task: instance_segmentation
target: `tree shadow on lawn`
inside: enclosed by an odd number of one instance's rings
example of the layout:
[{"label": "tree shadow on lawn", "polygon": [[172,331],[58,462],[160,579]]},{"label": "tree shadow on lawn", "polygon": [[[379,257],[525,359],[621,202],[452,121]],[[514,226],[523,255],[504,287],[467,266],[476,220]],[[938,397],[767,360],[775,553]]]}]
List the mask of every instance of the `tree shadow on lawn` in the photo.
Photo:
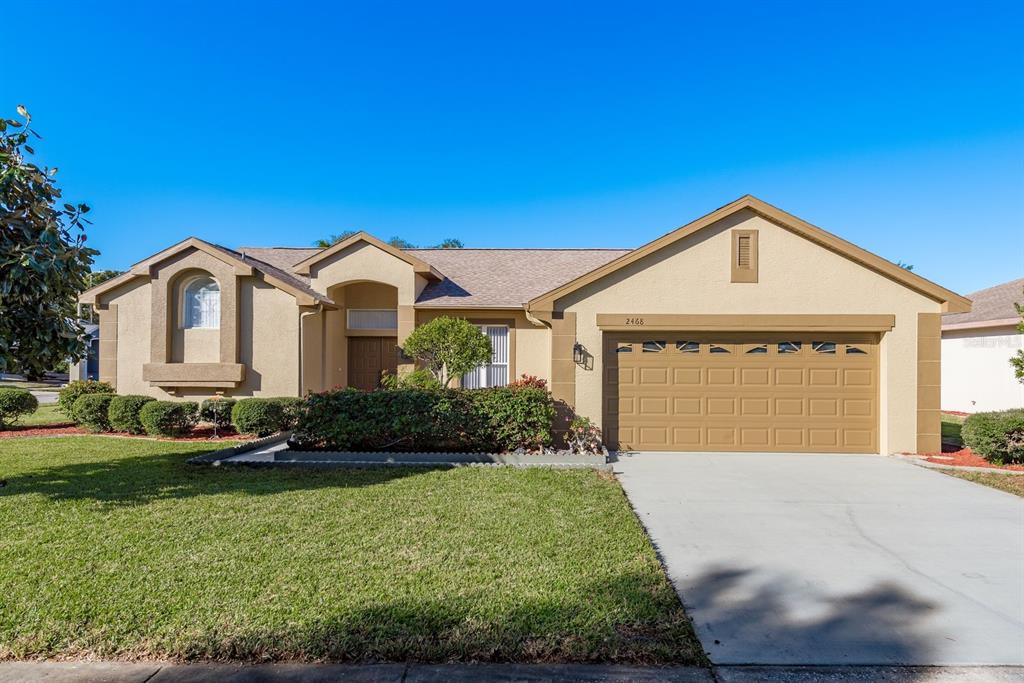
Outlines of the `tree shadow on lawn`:
[{"label": "tree shadow on lawn", "polygon": [[430,467],[402,468],[398,467],[349,469],[266,469],[242,467],[215,467],[186,464],[188,459],[197,455],[196,450],[180,453],[167,453],[120,457],[46,467],[7,477],[0,491],[0,497],[34,493],[45,495],[54,500],[89,499],[111,504],[134,505],[165,499],[177,499],[229,493],[244,493],[250,495],[278,494],[292,491],[328,488],[353,488],[376,485],[441,469]]},{"label": "tree shadow on lawn", "polygon": [[622,570],[599,580],[550,584],[508,595],[486,583],[455,591],[437,591],[428,596],[389,594],[366,604],[326,614],[292,616],[276,624],[252,628],[217,625],[171,641],[179,649],[163,654],[191,661],[217,660],[270,661],[292,660],[350,662],[603,662],[625,664],[707,664],[683,607],[659,573]]},{"label": "tree shadow on lawn", "polygon": [[[708,664],[705,648],[715,663],[740,663],[715,656],[723,653],[706,628],[697,627],[704,640],[703,648],[675,595],[656,574],[622,571],[608,578],[507,598],[487,587],[425,597],[392,595],[373,604],[308,619],[295,617],[286,624],[250,629],[218,625],[174,641],[179,649],[163,654],[188,660],[287,660],[360,662],[572,662],[647,665]],[[823,660],[840,664],[927,664],[941,645],[929,639],[919,623],[933,606],[897,587],[883,583],[828,603],[815,617],[796,616],[777,590],[770,586],[736,600],[735,586],[749,571],[713,571],[696,579],[690,594],[700,596],[691,608],[691,618],[710,623],[710,630],[741,649],[761,648],[761,655],[744,663],[800,665]],[[918,680],[915,671],[903,671],[900,681]],[[815,661],[806,659],[806,651],[814,652]]]}]

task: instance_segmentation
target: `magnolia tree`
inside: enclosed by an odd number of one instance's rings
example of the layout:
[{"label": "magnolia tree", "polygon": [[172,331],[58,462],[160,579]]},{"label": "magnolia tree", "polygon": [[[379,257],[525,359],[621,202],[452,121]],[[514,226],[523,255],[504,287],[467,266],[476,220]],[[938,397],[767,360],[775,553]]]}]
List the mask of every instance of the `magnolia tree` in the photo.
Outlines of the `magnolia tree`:
[{"label": "magnolia tree", "polygon": [[492,350],[490,342],[480,329],[463,319],[441,316],[417,328],[408,336],[402,347],[405,354],[414,358],[432,373],[443,387],[447,387],[453,378],[461,376],[487,362],[491,359]]},{"label": "magnolia tree", "polygon": [[27,159],[36,153],[29,143],[32,137],[40,137],[31,127],[31,117],[22,105],[16,108],[22,120],[0,118],[0,372],[21,372],[33,378],[69,359],[80,360],[86,351],[84,332],[77,320],[76,301],[78,294],[86,288],[93,255],[99,253],[85,246],[84,216],[90,209],[84,204],[60,203],[61,193],[55,182],[56,168],[40,167]]}]

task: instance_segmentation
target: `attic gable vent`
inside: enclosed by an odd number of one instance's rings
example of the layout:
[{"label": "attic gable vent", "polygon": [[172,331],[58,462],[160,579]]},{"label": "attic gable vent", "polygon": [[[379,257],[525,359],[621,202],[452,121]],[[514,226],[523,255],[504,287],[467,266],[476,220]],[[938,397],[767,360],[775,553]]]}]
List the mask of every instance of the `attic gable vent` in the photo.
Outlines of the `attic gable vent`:
[{"label": "attic gable vent", "polygon": [[731,283],[756,283],[758,279],[758,232],[754,230],[733,230],[732,235],[731,274]]}]

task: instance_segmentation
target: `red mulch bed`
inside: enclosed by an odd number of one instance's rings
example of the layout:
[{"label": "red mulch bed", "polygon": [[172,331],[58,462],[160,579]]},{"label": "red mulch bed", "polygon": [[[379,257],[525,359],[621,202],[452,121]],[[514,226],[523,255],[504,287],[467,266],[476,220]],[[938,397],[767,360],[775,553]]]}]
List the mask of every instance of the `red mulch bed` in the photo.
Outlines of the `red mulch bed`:
[{"label": "red mulch bed", "polygon": [[[136,438],[165,441],[209,441],[214,440],[214,431],[212,427],[200,427],[193,430],[191,434],[187,436],[174,438],[152,437],[144,435],[134,435],[123,433],[106,433],[94,434],[71,423],[49,425],[13,427],[0,432],[0,439],[7,438],[38,437],[72,435],[85,435],[108,436],[122,438]],[[249,435],[240,435],[232,429],[222,429],[218,431],[217,440],[232,441],[240,441],[257,437]]]},{"label": "red mulch bed", "polygon": [[925,460],[933,463],[961,467],[978,467],[982,468],[1024,471],[1024,464],[998,465],[991,463],[975,453],[969,448],[964,447],[960,450],[938,454],[922,454]]},{"label": "red mulch bed", "polygon": [[961,411],[945,410],[940,411],[945,414],[955,415],[961,417],[968,417],[973,413],[963,412]]}]

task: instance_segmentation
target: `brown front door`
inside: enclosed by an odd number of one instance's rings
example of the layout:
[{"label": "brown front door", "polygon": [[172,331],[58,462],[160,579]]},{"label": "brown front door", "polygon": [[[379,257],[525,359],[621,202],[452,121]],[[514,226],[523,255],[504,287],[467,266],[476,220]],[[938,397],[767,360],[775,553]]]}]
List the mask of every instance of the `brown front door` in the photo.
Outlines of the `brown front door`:
[{"label": "brown front door", "polygon": [[394,374],[397,370],[397,337],[350,337],[348,344],[348,386],[364,390],[372,390],[378,387],[383,370]]},{"label": "brown front door", "polygon": [[872,453],[878,451],[878,338],[868,335],[824,333],[730,334],[700,334],[689,332],[649,332],[641,334],[607,335],[605,355],[605,411],[606,441],[625,450],[716,451],[783,451]]}]

